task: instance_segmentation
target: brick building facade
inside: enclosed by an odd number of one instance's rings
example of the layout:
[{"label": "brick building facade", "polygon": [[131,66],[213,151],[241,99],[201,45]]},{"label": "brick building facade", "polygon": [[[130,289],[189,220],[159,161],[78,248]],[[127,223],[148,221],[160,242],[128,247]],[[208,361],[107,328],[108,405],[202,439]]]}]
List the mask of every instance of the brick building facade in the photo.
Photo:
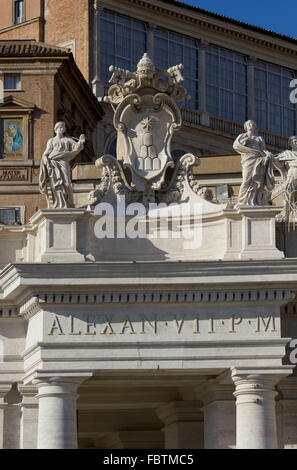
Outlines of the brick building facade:
[{"label": "brick building facade", "polygon": [[[68,134],[78,137],[81,133],[85,133],[88,142],[84,151],[78,156],[76,161],[92,161],[94,154],[92,142],[92,134],[103,114],[103,110],[91,91],[74,61],[72,54],[68,49],[50,46],[44,43],[22,40],[0,40],[0,74],[4,87],[4,98],[0,106],[0,112],[2,143],[0,169],[0,207],[17,207],[22,206],[21,215],[21,222],[28,221],[38,208],[45,206],[45,200],[39,195],[38,181],[40,160],[45,149],[48,139],[55,135],[53,130],[55,122],[62,120],[66,123]],[[22,146],[16,151],[5,151],[3,138],[8,137],[8,128],[17,124],[22,135]]]}]

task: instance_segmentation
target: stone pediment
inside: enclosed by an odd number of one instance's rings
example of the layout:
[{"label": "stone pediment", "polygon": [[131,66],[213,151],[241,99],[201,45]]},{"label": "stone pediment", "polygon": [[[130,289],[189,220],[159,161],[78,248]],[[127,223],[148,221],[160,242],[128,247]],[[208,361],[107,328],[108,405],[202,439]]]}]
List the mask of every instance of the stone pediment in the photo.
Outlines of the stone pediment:
[{"label": "stone pediment", "polygon": [[4,98],[2,103],[0,103],[0,109],[6,108],[5,109],[5,110],[12,109],[22,111],[32,112],[35,108],[35,104],[24,100],[14,96],[13,95],[9,95]]}]

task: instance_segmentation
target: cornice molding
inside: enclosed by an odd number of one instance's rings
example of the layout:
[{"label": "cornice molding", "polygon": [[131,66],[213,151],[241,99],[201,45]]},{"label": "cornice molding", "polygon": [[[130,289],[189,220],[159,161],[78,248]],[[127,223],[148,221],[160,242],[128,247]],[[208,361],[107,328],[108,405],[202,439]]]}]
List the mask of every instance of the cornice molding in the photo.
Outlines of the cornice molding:
[{"label": "cornice molding", "polygon": [[[247,33],[246,31],[241,31],[229,28],[223,24],[217,24],[221,19],[213,19],[213,22],[198,17],[199,13],[192,12],[192,16],[188,14],[177,11],[177,8],[181,9],[179,5],[172,5],[172,9],[143,0],[127,0],[130,4],[139,6],[147,10],[155,11],[158,14],[162,14],[168,17],[175,18],[179,20],[186,21],[191,23],[232,37],[236,39],[240,39],[266,47],[284,52],[291,55],[297,55],[297,47],[296,49],[281,45]],[[286,41],[286,39],[276,38],[271,38],[280,41]],[[239,25],[233,25],[232,23],[233,28],[243,28]],[[254,35],[259,35],[262,33],[255,30]],[[112,5],[106,7],[112,10]]]},{"label": "cornice molding", "polygon": [[8,319],[17,317],[19,312],[18,308],[15,306],[10,305],[2,306],[0,304],[0,320],[3,319]]},{"label": "cornice molding", "polygon": [[19,306],[19,316],[29,319],[45,306],[74,305],[128,304],[195,304],[217,304],[271,302],[286,302],[295,298],[295,292],[289,289],[261,289],[255,290],[243,289],[234,291],[229,290],[225,291],[183,291],[169,292],[155,291],[94,293],[71,293],[67,292],[55,293],[42,293],[31,297]]},{"label": "cornice molding", "polygon": [[19,306],[19,316],[23,317],[27,320],[33,316],[40,310],[41,310],[41,307],[38,296],[33,296],[25,301],[24,303]]}]

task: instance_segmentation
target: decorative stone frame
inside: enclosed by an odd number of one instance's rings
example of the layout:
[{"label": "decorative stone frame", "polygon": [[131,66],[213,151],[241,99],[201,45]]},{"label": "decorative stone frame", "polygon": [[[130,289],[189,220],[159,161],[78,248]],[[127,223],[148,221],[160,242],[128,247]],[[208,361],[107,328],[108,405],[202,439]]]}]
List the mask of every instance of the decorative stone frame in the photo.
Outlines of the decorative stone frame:
[{"label": "decorative stone frame", "polygon": [[1,152],[4,152],[3,139],[3,135],[2,120],[7,119],[11,120],[18,119],[22,119],[23,143],[22,151],[21,155],[13,155],[13,151],[4,158],[0,160],[0,164],[7,161],[12,162],[28,160],[33,158],[33,113],[35,105],[16,98],[13,96],[7,96],[0,105],[0,117],[1,123],[0,136],[1,140],[0,144]]}]

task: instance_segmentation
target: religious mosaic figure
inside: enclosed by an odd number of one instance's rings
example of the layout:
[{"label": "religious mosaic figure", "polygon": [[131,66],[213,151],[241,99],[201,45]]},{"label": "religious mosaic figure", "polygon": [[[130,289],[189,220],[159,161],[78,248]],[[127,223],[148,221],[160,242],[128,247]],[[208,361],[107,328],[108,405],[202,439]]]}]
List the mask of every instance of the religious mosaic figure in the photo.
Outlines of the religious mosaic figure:
[{"label": "religious mosaic figure", "polygon": [[20,150],[23,144],[23,137],[18,125],[16,124],[11,124],[9,127],[10,134],[13,140],[12,147],[12,151],[15,151]]},{"label": "religious mosaic figure", "polygon": [[239,193],[238,200],[238,205],[258,206],[267,205],[269,193],[274,187],[273,160],[273,156],[270,152],[266,150],[265,143],[262,137],[258,135],[256,123],[251,120],[247,120],[244,125],[245,133],[239,135],[236,139],[233,145],[234,150],[241,155],[242,171],[242,182]]},{"label": "religious mosaic figure", "polygon": [[4,151],[7,152],[14,152],[22,149],[23,143],[23,137],[22,132],[20,126],[20,122],[16,121],[11,122],[11,121],[4,120],[4,130],[3,135]]},{"label": "religious mosaic figure", "polygon": [[71,137],[65,137],[66,126],[64,122],[58,122],[55,126],[55,137],[49,139],[46,149],[42,157],[40,168],[39,185],[41,193],[46,195],[48,206],[50,208],[70,208],[74,206],[73,201],[73,194],[71,182],[71,174],[70,161],[77,156],[84,147],[85,141],[85,137],[82,133],[78,141]]}]

